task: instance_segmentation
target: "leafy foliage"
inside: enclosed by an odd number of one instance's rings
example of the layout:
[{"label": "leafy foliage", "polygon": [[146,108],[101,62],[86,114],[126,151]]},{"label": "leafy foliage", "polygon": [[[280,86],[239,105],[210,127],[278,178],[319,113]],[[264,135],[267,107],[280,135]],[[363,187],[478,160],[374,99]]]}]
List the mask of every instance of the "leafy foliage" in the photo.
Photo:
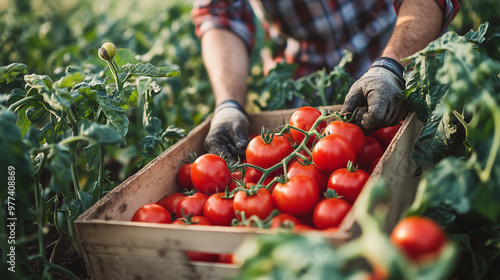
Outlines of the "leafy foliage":
[{"label": "leafy foliage", "polygon": [[[477,31],[471,31],[462,37],[451,31],[430,44],[423,50],[411,57],[414,70],[408,74],[408,100],[424,123],[424,127],[421,137],[417,140],[413,157],[418,166],[439,161],[425,173],[420,183],[417,197],[408,215],[426,215],[432,217],[446,227],[452,237],[458,241],[464,254],[470,257],[474,266],[461,265],[459,270],[469,269],[463,274],[466,279],[488,279],[496,273],[494,269],[500,260],[493,252],[498,249],[500,210],[497,202],[500,198],[500,119],[499,100],[500,84],[500,62],[480,52],[477,45],[485,41],[488,23],[484,23]],[[465,154],[443,158],[456,130],[456,124],[465,128]],[[463,219],[467,216],[473,216],[476,220],[485,221],[478,226],[470,227],[470,218]]]}]

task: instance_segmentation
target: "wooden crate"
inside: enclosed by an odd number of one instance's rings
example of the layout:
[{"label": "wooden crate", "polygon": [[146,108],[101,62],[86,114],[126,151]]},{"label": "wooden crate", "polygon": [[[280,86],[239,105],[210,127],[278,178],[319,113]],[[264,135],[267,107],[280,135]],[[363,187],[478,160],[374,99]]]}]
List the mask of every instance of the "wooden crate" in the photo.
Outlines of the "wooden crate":
[{"label": "wooden crate", "polygon": [[[204,153],[203,142],[209,129],[209,119],[192,130],[189,134],[114,189],[76,220],[75,227],[79,246],[87,267],[93,279],[222,279],[235,275],[238,270],[238,265],[211,263],[189,262],[184,251],[199,251],[217,253],[232,253],[247,237],[257,234],[269,233],[271,230],[223,227],[219,226],[203,227],[161,224],[137,223],[129,222],[133,214],[141,205],[156,201],[165,195],[179,190],[176,180],[176,173],[190,152]],[[385,226],[387,232],[391,231],[400,215],[413,202],[418,179],[413,177],[415,166],[410,157],[415,140],[421,132],[422,124],[411,114],[406,120],[381,159],[354,205],[353,209],[366,199],[368,191],[380,177],[384,177],[391,190],[392,196]],[[288,121],[294,109],[264,112],[249,115],[250,133],[259,133],[263,125],[271,130]],[[339,231],[326,236],[333,246],[340,245],[358,232],[355,223],[355,211],[351,211],[341,225]],[[334,106],[332,110],[339,110],[341,106]]]}]

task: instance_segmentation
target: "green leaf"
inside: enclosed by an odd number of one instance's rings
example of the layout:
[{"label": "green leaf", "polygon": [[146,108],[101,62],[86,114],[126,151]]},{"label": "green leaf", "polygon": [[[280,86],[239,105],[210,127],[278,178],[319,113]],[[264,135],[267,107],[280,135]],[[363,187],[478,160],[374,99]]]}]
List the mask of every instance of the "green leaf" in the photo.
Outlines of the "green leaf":
[{"label": "green leaf", "polygon": [[97,100],[103,112],[107,118],[108,122],[112,124],[121,135],[126,136],[128,131],[129,121],[128,117],[125,111],[119,105],[116,101],[106,96],[98,95]]},{"label": "green leaf", "polygon": [[479,43],[483,43],[485,39],[484,35],[486,34],[489,24],[490,23],[486,22],[482,24],[481,24],[478,29],[477,31],[471,30],[464,35],[465,38],[472,42]]},{"label": "green leaf", "polygon": [[152,117],[148,124],[145,127],[146,132],[150,135],[156,136],[160,136],[161,135],[163,131],[162,126],[162,121],[159,119],[155,117]]},{"label": "green leaf", "polygon": [[127,63],[121,67],[121,72],[127,73],[139,76],[160,77],[172,77],[177,76],[181,73],[179,71],[168,67],[157,67],[149,63],[145,64],[140,63],[134,64]]},{"label": "green leaf", "polygon": [[56,192],[66,192],[69,190],[72,179],[71,168],[69,168],[71,165],[69,154],[69,148],[63,145],[52,145],[51,149],[47,157],[47,161],[48,163],[47,167],[51,174],[49,183],[47,187]]},{"label": "green leaf", "polygon": [[122,134],[117,131],[111,127],[93,122],[91,123],[87,120],[83,120],[80,124],[80,128],[79,130],[81,135],[86,136],[92,138],[95,144],[125,144],[125,139]]},{"label": "green leaf", "polygon": [[102,150],[100,149],[100,145],[93,143],[83,148],[83,151],[86,157],[86,163],[88,170],[92,170],[98,166],[100,162]]},{"label": "green leaf", "polygon": [[10,94],[8,96],[6,102],[7,100],[7,106],[10,106],[16,102],[22,99],[26,96],[26,92],[22,89],[18,88],[13,88],[15,89],[12,89]]},{"label": "green leaf", "polygon": [[85,74],[81,72],[73,72],[63,77],[59,80],[55,82],[55,87],[58,88],[67,88],[71,89],[72,88],[76,85],[84,80],[85,76]]},{"label": "green leaf", "polygon": [[449,209],[458,214],[463,214],[468,212],[471,208],[471,203],[472,195],[476,187],[475,184],[477,176],[473,170],[464,159],[453,157],[447,157],[425,172],[418,187],[418,193],[416,198],[408,213],[410,215],[423,215],[426,213],[438,212],[443,211],[442,216],[449,216]]},{"label": "green leaf", "polygon": [[6,66],[1,66],[0,69],[0,84],[7,84],[14,81],[18,81],[23,80],[23,75],[27,74],[28,73],[26,64],[17,63],[13,63]]},{"label": "green leaf", "polygon": [[37,89],[39,94],[43,96],[45,102],[46,102],[53,108],[59,110],[66,110],[70,108],[72,103],[72,98],[70,92],[65,88],[57,88],[53,89],[54,84],[49,76],[43,75],[34,75],[27,75],[24,77],[26,82],[30,86],[35,89]]}]

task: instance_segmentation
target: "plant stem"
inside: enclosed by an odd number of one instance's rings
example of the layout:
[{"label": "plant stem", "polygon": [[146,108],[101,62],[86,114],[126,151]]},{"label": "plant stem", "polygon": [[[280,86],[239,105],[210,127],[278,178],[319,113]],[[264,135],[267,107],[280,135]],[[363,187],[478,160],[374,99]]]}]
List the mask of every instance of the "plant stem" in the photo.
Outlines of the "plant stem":
[{"label": "plant stem", "polygon": [[99,168],[99,172],[98,176],[99,180],[99,189],[97,201],[98,201],[102,198],[103,190],[103,186],[105,177],[104,166],[104,150],[102,147],[102,145],[99,145],[100,159]]},{"label": "plant stem", "polygon": [[496,106],[497,104],[490,94],[486,92],[483,94],[487,108],[489,109],[493,116],[494,127],[493,132],[494,130],[494,137],[491,145],[491,149],[484,169],[479,171],[478,174],[479,177],[482,182],[485,183],[489,180],[491,172],[495,163],[496,159],[500,146],[500,112]]},{"label": "plant stem", "polygon": [[123,82],[119,79],[118,72],[118,68],[114,59],[110,60],[106,60],[106,62],[115,80],[116,86],[119,92],[121,92],[123,89]]},{"label": "plant stem", "polygon": [[14,103],[9,106],[9,110],[13,111],[14,112],[20,107],[24,104],[29,102],[32,101],[40,101],[40,98],[37,96],[30,96],[28,97],[22,98],[22,99]]}]

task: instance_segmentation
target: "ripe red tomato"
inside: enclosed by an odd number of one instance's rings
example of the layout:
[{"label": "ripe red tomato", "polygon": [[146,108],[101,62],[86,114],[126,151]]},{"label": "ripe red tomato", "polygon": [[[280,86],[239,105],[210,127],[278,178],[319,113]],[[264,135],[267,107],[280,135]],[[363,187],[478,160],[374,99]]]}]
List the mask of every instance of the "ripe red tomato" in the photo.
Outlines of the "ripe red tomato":
[{"label": "ripe red tomato", "polygon": [[371,164],[375,159],[379,158],[383,155],[384,151],[383,147],[382,146],[379,141],[372,137],[366,136],[365,137],[365,146],[362,152],[356,157],[356,161],[359,166],[368,170]]},{"label": "ripe red tomato", "polygon": [[200,192],[207,194],[212,194],[220,191],[224,191],[226,187],[230,185],[231,181],[231,173],[226,161],[220,156],[212,154],[204,154],[197,158],[194,162],[191,169],[191,176],[194,187]]},{"label": "ripe red tomato", "polygon": [[231,264],[236,263],[236,262],[234,254],[220,254],[218,262],[220,263],[224,263]]},{"label": "ripe red tomato", "polygon": [[441,251],[446,242],[446,238],[444,232],[438,224],[429,218],[418,216],[412,216],[402,219],[393,230],[390,237],[391,242],[408,256],[412,261],[421,262],[436,258]]},{"label": "ripe red tomato", "polygon": [[[266,169],[271,167],[280,162],[293,151],[292,145],[284,136],[274,135],[271,141],[267,143],[263,140],[262,136],[254,137],[249,143],[246,150],[246,159],[248,163]],[[284,169],[280,168],[274,172],[269,176],[273,177],[282,174]]]},{"label": "ripe red tomato", "polygon": [[328,189],[332,189],[336,191],[339,196],[340,196],[350,204],[352,205],[360,193],[369,177],[368,173],[360,169],[353,168],[351,163],[347,168],[343,168],[335,170],[330,176],[328,183]]},{"label": "ripe red tomato", "polygon": [[380,158],[375,159],[370,166],[368,170],[368,173],[371,174],[380,160],[382,158],[378,157]]},{"label": "ripe red tomato", "polygon": [[185,216],[189,215],[198,216],[203,216],[204,205],[209,196],[203,193],[196,193],[186,197],[181,200],[177,205],[175,213],[178,218]]},{"label": "ripe red tomato", "polygon": [[174,213],[178,204],[183,198],[187,196],[186,194],[177,192],[168,195],[156,202],[158,204],[165,208],[169,213]]},{"label": "ripe red tomato", "polygon": [[333,121],[327,125],[323,133],[324,135],[333,134],[338,134],[346,137],[348,141],[352,144],[356,156],[360,155],[364,148],[365,144],[365,136],[361,128],[355,124],[342,121]]},{"label": "ripe red tomato", "polygon": [[376,131],[369,136],[372,137],[378,140],[381,144],[384,150],[387,149],[387,148],[394,137],[399,130],[402,124],[398,124],[398,125],[382,128]]},{"label": "ripe red tomato", "polygon": [[[305,106],[298,109],[291,115],[290,119],[289,124],[305,131],[309,131],[318,118],[321,116],[321,112],[317,109],[309,106]],[[290,133],[291,137],[296,144],[301,144],[305,137],[303,133],[299,131],[294,129],[290,129]],[[311,136],[308,140],[306,145],[311,148],[315,140],[317,140],[315,136]],[[316,129],[320,134],[326,125],[326,121],[322,121]]]},{"label": "ripe red tomato", "polygon": [[[254,168],[248,167],[246,170],[245,176],[244,177],[244,181],[247,183],[251,183],[256,184],[261,178],[263,173],[260,171]],[[275,175],[276,174],[270,174],[263,180],[262,185],[266,185],[268,184],[274,179]]]},{"label": "ripe red tomato", "polygon": [[172,224],[187,225],[212,225],[209,220],[205,217],[201,216],[186,216],[188,217],[184,217],[178,218],[172,222]]},{"label": "ripe red tomato", "polygon": [[355,161],[355,154],[354,149],[352,145],[347,138],[341,135],[337,134],[331,134],[326,136],[316,143],[312,151],[312,156],[314,164],[322,171],[329,174],[338,169],[347,166],[348,161]]},{"label": "ripe red tomato", "polygon": [[191,190],[194,188],[193,183],[191,177],[191,171],[192,163],[187,163],[183,165],[182,165],[177,173],[177,180],[179,184],[180,187],[184,189]]},{"label": "ripe red tomato", "polygon": [[320,229],[325,229],[339,226],[347,214],[350,210],[351,206],[349,203],[342,199],[338,198],[328,198],[318,203],[314,210],[313,217],[314,224],[315,228]]},{"label": "ripe red tomato", "polygon": [[288,180],[286,183],[277,183],[272,193],[273,202],[276,207],[281,213],[285,213],[297,216],[302,216],[306,215],[313,210],[317,203],[319,195],[318,191],[318,187],[315,180],[311,177],[304,175],[296,175]]},{"label": "ripe red tomato", "polygon": [[283,227],[288,228],[288,226],[300,224],[300,222],[298,218],[289,214],[283,213],[281,213],[276,216],[272,218],[270,228],[281,228]]},{"label": "ripe red tomato", "polygon": [[318,192],[319,196],[323,195],[327,188],[328,179],[330,175],[322,171],[315,165],[311,163],[312,164],[303,164],[298,161],[294,161],[289,165],[287,175],[289,179],[297,175],[306,175],[312,177],[316,181],[318,188]]},{"label": "ripe red tomato", "polygon": [[229,192],[233,191],[235,189],[239,186],[238,185],[236,182],[241,181],[244,183],[242,176],[242,172],[236,170],[231,173],[231,182],[229,186]]},{"label": "ripe red tomato", "polygon": [[214,225],[227,226],[231,226],[232,220],[236,217],[233,206],[233,198],[226,197],[224,192],[223,194],[222,192],[211,195],[207,200],[204,206],[204,216]]},{"label": "ripe red tomato", "polygon": [[248,194],[247,191],[238,191],[235,196],[233,205],[235,213],[237,218],[241,221],[241,216],[237,212],[245,212],[245,217],[249,219],[252,215],[256,215],[259,219],[264,220],[270,215],[274,208],[272,198],[270,192],[266,188],[260,187],[256,192],[252,194]]},{"label": "ripe red tomato", "polygon": [[186,251],[186,254],[190,261],[195,262],[218,262],[219,260],[219,254],[213,253],[202,252],[194,251]]},{"label": "ripe red tomato", "polygon": [[153,203],[149,203],[142,206],[138,209],[136,211],[133,215],[131,221],[136,222],[160,223],[167,223],[165,224],[171,223],[171,217],[169,212],[163,207],[157,204]]}]

